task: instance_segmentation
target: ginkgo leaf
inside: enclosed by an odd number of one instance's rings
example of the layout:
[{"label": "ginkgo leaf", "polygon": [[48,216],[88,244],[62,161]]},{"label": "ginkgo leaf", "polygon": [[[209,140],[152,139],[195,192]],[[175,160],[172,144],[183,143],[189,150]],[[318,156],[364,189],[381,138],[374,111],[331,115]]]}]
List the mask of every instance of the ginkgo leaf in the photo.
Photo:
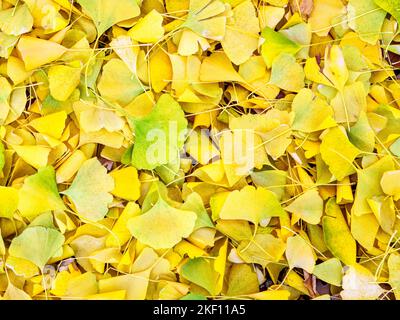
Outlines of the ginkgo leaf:
[{"label": "ginkgo leaf", "polygon": [[232,21],[227,24],[226,30],[224,38],[221,42],[223,48],[228,57],[234,64],[239,65],[249,59],[253,52],[257,49],[258,45],[259,22],[256,16],[255,8],[251,1],[244,1],[233,9],[233,14]]},{"label": "ginkgo leaf", "polygon": [[13,145],[13,148],[20,157],[34,168],[39,169],[47,166],[50,151],[51,151],[49,147],[37,145]]},{"label": "ginkgo leaf", "polygon": [[65,111],[61,111],[55,113],[32,120],[29,124],[31,126],[39,132],[51,136],[56,139],[60,138],[65,128],[65,122],[67,118],[67,114]]},{"label": "ginkgo leaf", "polygon": [[389,13],[399,22],[400,20],[400,14],[399,10],[400,6],[400,1],[398,0],[374,0],[374,3],[384,10]]},{"label": "ginkgo leaf", "polygon": [[189,13],[185,21],[181,26],[188,28],[192,30],[198,34],[204,37],[215,40],[222,40],[225,34],[226,22],[226,17],[223,13],[226,11],[226,7],[224,3],[218,0],[212,0],[208,1],[200,0],[190,0]]},{"label": "ginkgo leaf", "polygon": [[128,35],[134,40],[144,43],[156,43],[159,39],[163,37],[165,31],[163,27],[162,28],[163,19],[162,15],[155,10],[153,10],[146,15],[146,16],[141,19],[128,31]]},{"label": "ginkgo leaf", "polygon": [[385,194],[389,195],[394,196],[395,200],[398,200],[400,197],[400,186],[399,182],[400,176],[400,170],[395,170],[393,171],[387,171],[383,173],[380,183],[382,189]]},{"label": "ginkgo leaf", "polygon": [[358,172],[358,182],[356,190],[354,203],[352,209],[352,214],[359,216],[367,214],[372,213],[372,211],[367,201],[370,198],[374,196],[384,195],[380,182],[384,173],[388,171],[392,171],[394,169],[394,165],[392,159],[388,156],[387,156],[374,163],[370,166]]},{"label": "ginkgo leaf", "polygon": [[80,82],[80,77],[81,69],[79,68],[61,65],[50,66],[48,73],[50,93],[57,100],[62,101],[66,101],[71,95],[79,84]]},{"label": "ginkgo leaf", "polygon": [[144,92],[145,88],[135,74],[131,72],[123,61],[118,59],[111,59],[108,63],[104,65],[102,73],[97,86],[99,91],[103,98],[112,102],[117,102],[120,106],[125,106],[140,94]]},{"label": "ginkgo leaf", "polygon": [[43,268],[50,258],[58,254],[61,249],[64,242],[64,236],[58,231],[54,229],[37,226],[29,227],[23,231],[20,235],[14,238],[11,243],[9,250],[10,255],[31,261],[41,269]]},{"label": "ginkgo leaf", "polygon": [[333,110],[326,101],[319,97],[314,97],[312,91],[308,89],[302,89],[296,96],[293,102],[292,106],[292,110],[294,114],[294,118],[292,126],[293,129],[305,132],[313,132],[323,130],[337,125],[333,118]]},{"label": "ginkgo leaf", "polygon": [[286,53],[282,53],[274,59],[272,65],[272,69],[270,83],[275,85],[282,89],[289,91],[298,92],[304,87],[304,81],[305,75],[302,67],[296,61],[294,57]]},{"label": "ginkgo leaf", "polygon": [[180,149],[183,147],[185,130],[187,126],[187,121],[182,110],[180,105],[168,94],[164,94],[159,99],[156,105],[150,114],[134,121],[135,133],[135,143],[132,155],[132,164],[138,169],[146,169],[150,170],[162,165],[168,164],[178,157]]},{"label": "ginkgo leaf", "polygon": [[[225,200],[224,203],[218,212],[213,212],[213,216],[217,216],[222,219],[235,220],[248,220],[256,225],[260,224],[264,226],[268,224],[271,217],[278,217],[283,215],[283,210],[274,193],[262,187],[256,188],[249,186],[245,186],[241,191],[236,190],[230,193]],[[247,204],[244,209],[243,204]]]},{"label": "ginkgo leaf", "polygon": [[264,44],[263,44],[261,53],[268,68],[271,68],[274,61],[280,54],[285,53],[292,55],[294,55],[302,48],[298,44],[292,41],[282,34],[273,30],[269,27],[266,27],[262,32],[262,36],[265,40]]},{"label": "ginkgo leaf", "polygon": [[366,268],[359,264],[355,264],[348,267],[348,269],[343,277],[343,283],[342,285],[343,289],[340,293],[341,297],[345,300],[374,300],[378,298],[384,291],[376,282],[374,275]]},{"label": "ginkgo leaf", "polygon": [[296,235],[287,239],[286,257],[288,261],[290,269],[296,268],[295,267],[303,269],[309,273],[313,273],[313,271],[315,264],[315,260],[313,251],[310,245],[300,235]]},{"label": "ginkgo leaf", "polygon": [[213,295],[216,293],[217,282],[220,275],[215,271],[212,260],[200,257],[200,258],[191,259],[187,263],[182,266],[182,276],[188,280],[204,288]]},{"label": "ginkgo leaf", "polygon": [[48,211],[65,209],[65,206],[59,195],[55,178],[55,172],[53,168],[49,166],[39,169],[37,173],[26,178],[22,187],[19,191],[19,196],[18,209],[22,216],[31,220],[42,213]]},{"label": "ginkgo leaf", "polygon": [[356,243],[350,231],[346,221],[340,208],[336,203],[335,199],[331,198],[326,205],[326,216],[323,217],[322,222],[323,227],[325,244],[335,257],[341,260],[345,265],[353,265],[356,261],[356,249],[357,251]]},{"label": "ginkgo leaf", "polygon": [[61,193],[68,196],[72,201],[78,214],[91,221],[99,221],[108,213],[108,205],[112,202],[113,198],[110,193],[114,188],[114,179],[106,173],[107,171],[95,157],[84,162],[77,174],[70,187]]},{"label": "ginkgo leaf", "polygon": [[140,183],[137,170],[133,167],[128,167],[122,169],[111,172],[110,175],[114,180],[115,187],[111,194],[130,201],[136,201],[140,196]]},{"label": "ginkgo leaf", "polygon": [[110,0],[101,0],[97,1],[85,0],[78,0],[77,2],[81,5],[86,13],[92,18],[95,23],[98,33],[98,38],[108,29],[119,22],[133,18],[140,14],[140,8],[136,0],[122,0],[117,2]]},{"label": "ginkgo leaf", "polygon": [[311,26],[313,32],[320,36],[326,36],[330,31],[333,25],[333,19],[339,16],[344,13],[345,7],[342,2],[334,0],[313,0],[313,9],[309,18],[309,22]]},{"label": "ginkgo leaf", "polygon": [[5,218],[12,218],[15,211],[17,210],[18,206],[19,199],[18,190],[15,189],[11,187],[6,187],[0,186],[0,203],[2,204],[0,208],[0,217]]},{"label": "ginkgo leaf", "polygon": [[128,228],[133,236],[143,243],[150,246],[155,249],[167,248],[171,248],[184,238],[188,237],[194,229],[197,216],[195,212],[176,209],[167,204],[162,198],[159,198],[156,204],[148,211],[140,215],[129,220],[128,224]]},{"label": "ginkgo leaf", "polygon": [[285,251],[286,247],[285,243],[281,239],[277,238],[270,234],[258,234],[251,240],[245,240],[240,243],[237,249],[239,256],[247,263],[255,263],[259,264],[264,267],[270,263],[277,262],[281,259]]},{"label": "ginkgo leaf", "polygon": [[350,85],[344,86],[343,91],[338,92],[336,96],[332,99],[331,104],[334,111],[334,117],[337,123],[344,123],[348,124],[358,121],[360,114],[366,112],[367,106],[367,93],[362,83],[358,81]]},{"label": "ginkgo leaf", "polygon": [[244,264],[234,264],[231,268],[229,275],[229,281],[228,279],[229,285],[227,295],[232,296],[236,296],[250,294],[258,292],[259,288],[257,275],[254,271],[250,265]]},{"label": "ginkgo leaf", "polygon": [[200,71],[200,80],[207,82],[215,82],[236,81],[241,82],[243,80],[239,73],[234,69],[228,57],[224,53],[220,52],[216,52],[211,55],[203,60]]},{"label": "ginkgo leaf", "polygon": [[333,285],[337,286],[341,286],[342,282],[342,266],[341,262],[337,259],[335,258],[331,258],[315,266],[313,271],[313,275],[314,275],[319,279]]},{"label": "ginkgo leaf", "polygon": [[322,137],[322,142],[320,148],[321,155],[323,160],[329,167],[330,172],[338,179],[336,180],[341,180],[355,171],[353,164],[353,162],[360,152],[355,146],[350,143],[347,136],[339,127],[328,129],[328,131]]},{"label": "ginkgo leaf", "polygon": [[375,196],[373,197],[367,200],[367,201],[377,220],[383,231],[387,232],[389,234],[393,234],[393,227],[395,223],[396,217],[395,209],[395,205],[392,197],[380,196]]},{"label": "ginkgo leaf", "polygon": [[293,213],[299,215],[302,219],[308,223],[313,224],[319,224],[323,213],[323,200],[319,194],[317,190],[313,189],[307,191],[294,200],[290,205],[284,208],[285,210]]},{"label": "ginkgo leaf", "polygon": [[194,230],[196,230],[200,228],[207,227],[213,228],[214,226],[209,215],[208,214],[204,206],[203,201],[201,197],[198,193],[194,192],[187,197],[185,202],[181,207],[180,209],[183,210],[195,212],[197,215],[197,219],[195,225]]},{"label": "ginkgo leaf", "polygon": [[9,35],[18,36],[25,33],[31,31],[33,24],[33,18],[31,12],[26,4],[19,5],[21,6],[0,11],[0,30]]},{"label": "ginkgo leaf", "polygon": [[351,143],[359,149],[365,152],[373,152],[375,145],[375,134],[369,123],[368,118],[365,112],[361,112],[359,116],[358,120],[356,124],[350,128],[349,135],[349,139]]},{"label": "ginkgo leaf", "polygon": [[381,9],[376,5],[374,0],[350,0],[347,7],[349,20],[349,26],[359,34],[360,38],[364,41],[374,45],[380,37],[380,31],[386,15],[386,12]]},{"label": "ginkgo leaf", "polygon": [[60,58],[67,50],[66,48],[54,42],[28,36],[22,36],[18,43],[17,48],[25,65],[26,70],[30,71],[52,62]]}]

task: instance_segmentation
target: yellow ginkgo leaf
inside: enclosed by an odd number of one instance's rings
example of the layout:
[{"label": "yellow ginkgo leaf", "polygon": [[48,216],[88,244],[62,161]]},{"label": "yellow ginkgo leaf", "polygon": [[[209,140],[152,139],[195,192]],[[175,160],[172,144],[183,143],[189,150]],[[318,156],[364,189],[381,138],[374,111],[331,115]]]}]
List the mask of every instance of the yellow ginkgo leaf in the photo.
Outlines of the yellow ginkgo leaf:
[{"label": "yellow ginkgo leaf", "polygon": [[259,264],[264,267],[270,263],[278,262],[282,257],[285,251],[286,247],[285,243],[281,239],[277,238],[270,234],[258,234],[251,240],[245,240],[240,243],[237,249],[239,256],[247,263],[254,263]]},{"label": "yellow ginkgo leaf", "polygon": [[140,183],[137,170],[133,167],[128,167],[122,169],[111,172],[110,176],[114,178],[115,187],[112,194],[120,198],[130,201],[136,201],[140,196]]},{"label": "yellow ginkgo leaf", "polygon": [[194,212],[176,209],[167,204],[161,197],[156,204],[148,211],[140,215],[129,220],[128,227],[132,235],[141,242],[155,249],[167,248],[171,248],[178,243],[181,239],[189,236],[192,232],[194,228],[197,216]]},{"label": "yellow ginkgo leaf", "polygon": [[68,196],[74,203],[77,213],[88,220],[95,221],[101,220],[108,213],[108,206],[112,201],[113,197],[110,193],[114,188],[114,180],[111,176],[107,174],[107,171],[96,158],[92,158],[84,162],[84,163],[79,170],[71,186],[61,193]]},{"label": "yellow ginkgo leaf", "polygon": [[19,191],[19,196],[18,209],[23,217],[25,217],[31,220],[44,212],[54,210],[61,210],[65,209],[65,206],[59,195],[55,178],[55,173],[53,167],[46,167],[39,169],[38,173],[26,178],[22,187]]},{"label": "yellow ginkgo leaf", "polygon": [[239,65],[249,59],[253,52],[257,49],[258,45],[259,22],[256,16],[255,8],[251,1],[244,1],[233,9],[233,16],[228,24],[227,23],[226,32],[224,38],[221,42],[223,48],[227,56],[234,64]]},{"label": "yellow ginkgo leaf", "polygon": [[400,293],[400,279],[399,275],[400,269],[400,257],[398,253],[391,253],[388,259],[389,278],[389,282],[392,288],[397,299]]},{"label": "yellow ginkgo leaf", "polygon": [[48,72],[50,93],[57,100],[62,101],[66,101],[71,95],[79,84],[80,82],[80,75],[81,69],[79,68],[62,65],[56,65],[50,67]]},{"label": "yellow ginkgo leaf", "polygon": [[[256,225],[261,224],[262,226],[266,226],[272,217],[278,217],[283,215],[283,210],[274,193],[262,187],[256,188],[251,186],[247,186],[240,190],[236,190],[230,193],[226,198],[222,206],[217,212],[213,212],[213,217],[218,217],[222,219],[233,220],[248,220]],[[242,207],[246,203],[246,208]]]},{"label": "yellow ginkgo leaf", "polygon": [[375,282],[377,282],[373,274],[366,268],[359,264],[353,264],[355,265],[349,266],[343,277],[343,289],[340,293],[341,297],[345,300],[374,300],[378,298],[385,291]]},{"label": "yellow ginkgo leaf", "polygon": [[212,0],[208,1],[200,0],[190,0],[189,13],[185,21],[180,27],[186,27],[192,30],[198,34],[206,38],[214,40],[222,40],[225,34],[226,22],[227,8],[224,3],[219,0]]},{"label": "yellow ginkgo leaf", "polygon": [[65,111],[62,111],[55,113],[42,117],[33,120],[28,124],[36,130],[41,133],[48,135],[56,139],[60,139],[65,128],[65,122],[67,118],[67,115]]},{"label": "yellow ginkgo leaf", "polygon": [[44,146],[34,145],[13,145],[12,147],[21,158],[33,167],[37,169],[45,167],[48,163],[49,154],[51,150],[50,148]]},{"label": "yellow ginkgo leaf", "polygon": [[110,0],[100,0],[94,2],[90,0],[78,0],[77,2],[82,6],[84,10],[93,20],[97,29],[99,37],[108,29],[119,22],[133,18],[140,14],[140,8],[137,2],[128,0],[122,0],[117,2]]},{"label": "yellow ginkgo leaf", "polygon": [[26,70],[30,71],[52,62],[60,58],[67,50],[66,48],[54,42],[28,36],[22,36],[19,41],[17,47],[19,53],[25,65]]},{"label": "yellow ginkgo leaf", "polygon": [[309,22],[312,28],[312,31],[319,36],[326,36],[330,31],[332,27],[332,23],[333,19],[345,13],[345,7],[342,2],[334,0],[313,0],[313,9],[309,18]]},{"label": "yellow ginkgo leaf", "polygon": [[140,49],[139,45],[135,42],[128,36],[122,35],[116,38],[111,41],[110,46],[116,53],[125,63],[133,75],[137,73],[137,62]]},{"label": "yellow ginkgo leaf", "polygon": [[314,97],[312,91],[308,89],[302,89],[296,96],[293,102],[292,106],[292,110],[294,114],[294,118],[292,126],[293,129],[305,132],[313,132],[323,130],[337,125],[333,118],[333,111],[326,101],[319,97]]},{"label": "yellow ginkgo leaf", "polygon": [[236,71],[233,67],[228,57],[224,53],[220,52],[215,52],[210,56],[205,58],[201,64],[200,75],[200,80],[207,82],[215,82],[236,81],[240,82],[243,81],[242,77]]},{"label": "yellow ginkgo leaf", "polygon": [[294,200],[290,205],[284,208],[285,210],[298,215],[306,222],[310,224],[319,224],[323,213],[323,200],[319,194],[317,190],[313,189],[307,191]]},{"label": "yellow ginkgo leaf", "polygon": [[98,283],[99,293],[106,293],[113,292],[121,290],[125,290],[127,300],[144,300],[148,289],[149,282],[150,270],[147,270],[139,272],[120,276],[113,277],[106,279],[101,279]]},{"label": "yellow ginkgo leaf", "polygon": [[163,21],[163,17],[157,10],[152,10],[144,17],[137,22],[128,32],[128,34],[133,40],[144,43],[155,43],[163,37],[165,31],[162,25]]},{"label": "yellow ginkgo leaf", "polygon": [[161,92],[169,83],[172,79],[172,66],[169,58],[167,54],[160,48],[155,50],[154,52],[150,57],[149,65],[150,73],[150,78],[152,87],[155,92]]},{"label": "yellow ginkgo leaf", "polygon": [[384,195],[384,191],[382,190],[381,181],[385,172],[393,171],[394,167],[394,164],[390,156],[387,156],[374,163],[368,167],[358,172],[358,182],[356,190],[354,203],[352,209],[352,213],[358,216],[373,213],[367,201],[367,199],[377,196]]},{"label": "yellow ginkgo leaf", "polygon": [[2,204],[0,208],[0,217],[5,218],[12,218],[14,213],[16,210],[18,206],[18,190],[15,189],[11,187],[6,187],[0,186],[0,203]]},{"label": "yellow ginkgo leaf", "polygon": [[299,235],[294,236],[287,239],[286,257],[288,261],[290,269],[296,268],[300,268],[308,272],[308,273],[312,273],[315,265],[315,260],[313,250],[311,246]]},{"label": "yellow ginkgo leaf", "polygon": [[354,159],[360,154],[360,150],[359,150],[353,145],[351,143],[345,133],[341,129],[339,126],[334,128],[328,129],[328,131],[323,134],[322,138],[322,142],[320,148],[321,155],[323,160],[329,167],[330,172],[338,179],[336,180],[341,180],[347,176],[355,172],[353,164]]},{"label": "yellow ginkgo leaf", "polygon": [[396,170],[394,171],[388,171],[383,173],[380,183],[382,189],[385,194],[394,196],[395,200],[396,200],[400,199],[400,170]]},{"label": "yellow ginkgo leaf", "polygon": [[20,6],[0,11],[0,30],[9,35],[19,36],[20,35],[31,31],[33,24],[33,19],[32,15],[29,10],[28,6],[25,4],[20,5]]},{"label": "yellow ginkgo leaf", "polygon": [[146,90],[145,88],[141,83],[137,76],[131,72],[127,66],[122,60],[116,59],[111,59],[103,68],[103,72],[99,80],[98,85],[99,91],[104,98],[112,102],[117,102],[120,106],[125,106],[137,96]]},{"label": "yellow ginkgo leaf", "polygon": [[106,246],[111,247],[117,246],[120,247],[122,246],[130,239],[131,235],[127,226],[129,220],[134,217],[140,214],[140,208],[137,204],[133,202],[129,202],[125,208],[122,212],[117,221],[114,225],[111,232],[106,239]]},{"label": "yellow ginkgo leaf", "polygon": [[356,249],[357,251],[356,243],[350,231],[346,221],[340,208],[336,203],[334,198],[331,198],[326,205],[326,216],[323,217],[322,223],[324,235],[324,240],[327,247],[332,253],[336,257],[342,261],[345,265],[353,265],[356,261]]}]

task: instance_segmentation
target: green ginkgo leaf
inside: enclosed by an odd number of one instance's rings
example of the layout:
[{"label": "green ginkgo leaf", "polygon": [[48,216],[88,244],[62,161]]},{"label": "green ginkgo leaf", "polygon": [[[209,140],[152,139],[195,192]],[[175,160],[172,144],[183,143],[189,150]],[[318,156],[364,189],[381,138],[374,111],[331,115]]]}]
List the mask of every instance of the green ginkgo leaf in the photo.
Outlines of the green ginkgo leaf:
[{"label": "green ginkgo leaf", "polygon": [[28,260],[32,262],[40,268],[42,269],[48,261],[51,258],[60,254],[65,238],[60,232],[54,229],[40,226],[36,226],[32,227],[29,227],[23,231],[20,235],[14,238],[11,243],[9,250],[9,254],[12,256]]},{"label": "green ginkgo leaf", "polygon": [[210,294],[214,295],[217,286],[219,275],[215,270],[213,264],[213,260],[200,257],[190,260],[182,266],[182,276],[186,279],[207,290]]},{"label": "green ginkgo leaf", "polygon": [[194,212],[197,214],[197,218],[194,230],[196,230],[200,228],[207,227],[214,228],[214,226],[209,215],[208,214],[204,206],[203,201],[201,197],[198,193],[194,192],[187,197],[187,198],[185,202],[181,207],[180,209]]},{"label": "green ginkgo leaf", "polygon": [[191,211],[181,210],[174,208],[169,205],[161,198],[159,198],[156,204],[148,211],[143,214],[130,219],[128,222],[128,228],[133,236],[138,239],[141,243],[148,245],[155,249],[160,249],[171,248],[184,238],[188,237],[193,232],[197,218],[197,214]]},{"label": "green ginkgo leaf", "polygon": [[305,77],[304,71],[300,64],[296,62],[296,59],[291,55],[287,53],[282,53],[277,57],[275,58],[272,64],[272,68],[271,75],[270,84],[273,84],[282,89],[288,91],[299,92],[305,85],[304,81]]},{"label": "green ginkgo leaf", "polygon": [[64,210],[65,206],[59,194],[57,187],[54,168],[50,166],[38,169],[38,173],[26,178],[22,187],[19,191],[19,198],[18,209],[22,216],[31,220],[33,219],[42,213],[47,211],[60,210]]},{"label": "green ginkgo leaf", "polygon": [[378,40],[381,36],[381,30],[386,14],[386,12],[381,9],[375,4],[374,0],[350,0],[348,6],[347,5],[349,26],[359,34],[360,39],[371,44],[371,45],[375,45]]},{"label": "green ginkgo leaf", "polygon": [[268,68],[270,68],[275,58],[279,56],[282,53],[286,53],[291,55],[295,55],[301,48],[301,46],[289,39],[284,35],[268,27],[266,27],[262,32],[262,37],[266,40],[262,46],[262,56]]},{"label": "green ginkgo leaf", "polygon": [[99,221],[108,213],[108,205],[112,202],[113,198],[111,193],[114,189],[114,181],[112,177],[107,174],[107,169],[101,165],[97,158],[93,158],[84,162],[77,174],[70,188],[62,192],[70,198],[74,204],[78,214],[87,219],[93,221]]},{"label": "green ginkgo leaf", "polygon": [[18,36],[25,33],[31,31],[33,24],[33,18],[31,12],[26,4],[23,4],[15,8],[12,8],[0,11],[0,30],[9,35]]},{"label": "green ginkgo leaf", "polygon": [[105,31],[114,25],[122,21],[130,19],[135,17],[140,14],[140,8],[138,5],[137,0],[120,0],[116,1],[110,0],[76,0],[82,7],[85,13],[91,17],[95,23],[98,32],[98,36],[102,35]]},{"label": "green ginkgo leaf", "polygon": [[314,275],[319,279],[333,285],[337,286],[341,286],[342,278],[342,265],[338,258],[332,258],[330,259],[325,261],[315,266],[313,271],[313,275]]},{"label": "green ginkgo leaf", "polygon": [[400,23],[400,0],[374,0],[375,4],[382,8],[384,10],[389,13]]},{"label": "green ginkgo leaf", "polygon": [[150,114],[142,118],[134,120],[135,136],[135,143],[132,155],[132,164],[138,169],[144,169],[151,170],[157,167],[171,163],[179,157],[179,150],[183,147],[185,139],[185,132],[188,124],[181,106],[168,94],[164,94],[159,99],[156,105]]}]

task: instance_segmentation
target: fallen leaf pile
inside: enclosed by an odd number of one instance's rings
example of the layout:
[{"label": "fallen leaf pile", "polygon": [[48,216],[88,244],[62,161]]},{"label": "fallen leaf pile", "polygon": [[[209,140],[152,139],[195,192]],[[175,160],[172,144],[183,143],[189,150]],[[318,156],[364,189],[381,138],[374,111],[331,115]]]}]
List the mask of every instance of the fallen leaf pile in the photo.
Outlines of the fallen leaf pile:
[{"label": "fallen leaf pile", "polygon": [[0,297],[4,299],[368,299],[400,299],[400,4],[400,0],[5,0],[0,0]]}]

